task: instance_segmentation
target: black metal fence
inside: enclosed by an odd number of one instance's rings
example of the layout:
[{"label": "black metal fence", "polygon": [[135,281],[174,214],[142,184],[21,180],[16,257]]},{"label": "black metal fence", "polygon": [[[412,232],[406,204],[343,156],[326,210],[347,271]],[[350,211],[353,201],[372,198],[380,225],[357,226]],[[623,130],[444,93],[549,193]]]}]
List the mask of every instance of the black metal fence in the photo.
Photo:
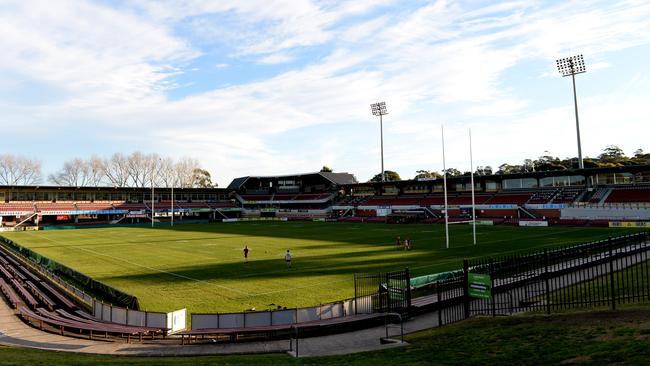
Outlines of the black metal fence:
[{"label": "black metal fence", "polygon": [[[476,315],[508,315],[525,311],[542,311],[549,313],[555,310],[574,308],[608,307],[615,309],[620,304],[650,301],[650,264],[648,260],[650,249],[650,232],[641,232],[582,244],[529,251],[505,256],[484,258],[464,261],[463,271],[457,277],[436,282],[426,295],[413,300],[415,310],[438,311],[440,325],[452,323]],[[473,274],[489,275],[489,295],[484,298],[470,297],[470,279]]]},{"label": "black metal fence", "polygon": [[354,278],[355,290],[355,313],[398,313],[407,315],[410,310],[411,301],[410,284],[410,278],[409,269],[392,272],[368,274],[355,274]]}]

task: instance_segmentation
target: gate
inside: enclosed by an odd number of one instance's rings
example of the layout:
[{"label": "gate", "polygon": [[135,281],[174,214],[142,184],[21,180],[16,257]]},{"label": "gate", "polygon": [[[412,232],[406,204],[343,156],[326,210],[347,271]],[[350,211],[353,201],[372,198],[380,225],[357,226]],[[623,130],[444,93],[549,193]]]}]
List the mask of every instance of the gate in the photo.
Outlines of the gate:
[{"label": "gate", "polygon": [[408,268],[401,271],[367,274],[354,274],[355,292],[355,314],[374,313],[385,313],[390,312],[399,313],[403,315],[409,315],[411,304],[410,281],[410,276]]}]

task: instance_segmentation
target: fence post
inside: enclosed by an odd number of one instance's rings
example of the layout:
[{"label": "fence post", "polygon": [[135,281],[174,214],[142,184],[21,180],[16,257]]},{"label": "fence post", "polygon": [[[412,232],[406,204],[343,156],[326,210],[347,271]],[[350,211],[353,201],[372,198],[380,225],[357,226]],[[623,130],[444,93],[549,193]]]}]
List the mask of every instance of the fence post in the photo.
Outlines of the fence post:
[{"label": "fence post", "polygon": [[546,306],[547,314],[550,315],[551,311],[550,295],[549,284],[549,265],[548,250],[546,247],[544,250],[544,254],[545,278]]},{"label": "fence post", "polygon": [[608,242],[609,258],[610,290],[612,310],[616,310],[616,299],[615,292],[614,275],[613,260],[613,256],[612,239],[613,238],[609,237]]},{"label": "fence post", "polygon": [[440,285],[440,281],[439,279],[436,283],[436,288],[438,307],[437,305],[438,311],[438,325],[440,326],[444,325],[442,323],[442,315],[441,296]]},{"label": "fence post", "polygon": [[[382,281],[384,277],[381,272],[380,274],[379,272],[378,294],[379,310],[378,312],[383,312],[385,311],[384,304]],[[373,314],[375,311],[373,306],[373,308]],[[386,277],[387,279],[387,274]]]},{"label": "fence post", "polygon": [[407,311],[407,317],[410,317],[411,313],[411,299],[410,278],[410,272],[408,266],[405,271],[406,277],[406,291]]},{"label": "fence post", "polygon": [[357,315],[357,275],[355,272],[354,277],[354,314]]},{"label": "fence post", "polygon": [[490,290],[492,295],[491,298],[491,306],[492,316],[495,317],[496,315],[496,292],[494,286],[495,279],[494,276],[494,259],[493,256],[490,260],[489,273],[491,281],[490,286]]},{"label": "fence post", "polygon": [[468,260],[464,258],[463,263],[463,291],[464,297],[463,295],[464,311],[464,318],[466,319],[470,317],[470,309],[469,286],[468,277],[469,267]]}]

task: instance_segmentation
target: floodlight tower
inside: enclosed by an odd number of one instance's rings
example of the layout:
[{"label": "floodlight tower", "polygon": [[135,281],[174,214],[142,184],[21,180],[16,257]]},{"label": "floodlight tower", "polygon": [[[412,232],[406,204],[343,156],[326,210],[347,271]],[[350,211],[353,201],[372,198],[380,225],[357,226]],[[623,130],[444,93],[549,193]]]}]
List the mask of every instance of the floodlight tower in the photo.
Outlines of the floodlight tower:
[{"label": "floodlight tower", "polygon": [[586,72],[583,56],[582,54],[573,56],[556,60],[558,70],[562,75],[563,77],[572,76],[574,101],[575,115],[577,135],[578,151],[578,161],[580,170],[584,168],[581,149],[581,142],[579,124],[576,90],[575,81],[575,75]]},{"label": "floodlight tower", "polygon": [[388,114],[385,102],[378,102],[371,105],[372,114],[380,117],[380,135],[381,157],[381,178],[382,182],[385,182],[384,160],[383,151],[383,120],[382,116]]}]

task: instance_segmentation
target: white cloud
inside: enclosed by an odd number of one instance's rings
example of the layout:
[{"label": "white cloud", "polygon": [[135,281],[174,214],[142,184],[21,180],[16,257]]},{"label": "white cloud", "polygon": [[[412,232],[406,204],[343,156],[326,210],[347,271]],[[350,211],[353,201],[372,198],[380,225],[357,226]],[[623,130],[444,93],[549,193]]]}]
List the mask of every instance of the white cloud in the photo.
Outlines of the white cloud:
[{"label": "white cloud", "polygon": [[22,1],[13,3],[9,10],[0,13],[0,31],[4,35],[0,40],[0,47],[3,53],[3,61],[0,70],[8,71],[46,83],[54,85],[68,96],[65,102],[74,107],[100,107],[108,103],[118,103],[159,96],[169,87],[167,79],[180,71],[170,65],[198,56],[198,52],[187,46],[184,41],[171,35],[165,28],[145,22],[127,13],[122,13],[109,8],[80,1],[60,1],[55,8],[48,1]]},{"label": "white cloud", "polygon": [[280,53],[276,53],[260,58],[257,62],[261,64],[277,64],[286,63],[293,60],[293,59],[294,58],[289,55]]},{"label": "white cloud", "polygon": [[[554,59],[579,50],[587,55],[589,71],[608,68],[607,54],[650,43],[650,31],[647,26],[650,5],[644,2],[543,5],[525,2],[511,2],[469,10],[467,5],[440,1],[412,8],[397,2],[398,10],[375,13],[389,2],[237,1],[140,1],[126,10],[80,1],[65,1],[53,8],[49,2],[29,1],[17,2],[0,10],[1,54],[0,74],[14,75],[0,79],[0,94],[19,89],[28,80],[51,89],[52,97],[35,107],[33,101],[3,102],[3,119],[8,121],[8,130],[20,131],[23,124],[49,135],[66,128],[98,131],[93,138],[110,147],[113,141],[138,149],[169,151],[195,156],[214,171],[223,186],[236,175],[286,173],[315,170],[324,164],[351,171],[364,181],[378,172],[378,130],[368,104],[385,99],[391,112],[386,121],[386,166],[409,178],[419,168],[439,169],[439,125],[448,124],[449,166],[465,165],[467,125],[475,128],[476,165],[516,162],[549,150],[561,156],[573,154],[575,139],[572,124],[572,102],[564,99],[558,107],[541,106],[520,93],[503,76],[527,62],[548,62],[551,71]],[[629,134],[624,128],[640,129],[648,117],[644,104],[650,84],[647,67],[629,84],[615,90],[591,90],[579,105],[585,122],[584,150],[593,155],[608,143],[619,143],[626,151],[645,146],[640,134]],[[244,83],[194,93],[173,101],[167,91],[178,87],[173,76],[182,75],[195,58],[210,51],[215,42],[228,61],[212,65],[222,73],[234,72],[240,62],[282,64],[283,72]],[[290,132],[312,127],[311,138],[292,139]],[[311,55],[299,53],[304,49],[321,46]],[[533,68],[529,78],[534,79],[542,72]],[[192,34],[183,32],[186,26],[195,30]]]}]

